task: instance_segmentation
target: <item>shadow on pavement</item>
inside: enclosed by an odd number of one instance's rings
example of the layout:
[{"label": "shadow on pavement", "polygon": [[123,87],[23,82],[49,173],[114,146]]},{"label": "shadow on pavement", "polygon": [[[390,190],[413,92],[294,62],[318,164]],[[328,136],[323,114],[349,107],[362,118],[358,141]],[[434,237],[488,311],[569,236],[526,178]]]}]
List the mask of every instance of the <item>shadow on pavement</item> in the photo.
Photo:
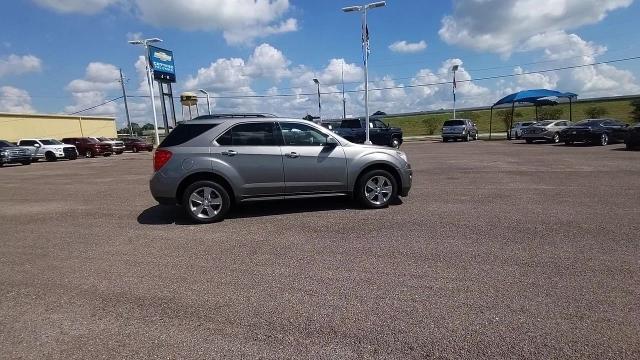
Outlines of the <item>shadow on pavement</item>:
[{"label": "shadow on pavement", "polygon": [[[346,210],[358,210],[363,209],[358,204],[347,197],[325,197],[323,198],[295,199],[285,200],[263,201],[252,202],[234,206],[228,214],[227,219],[236,219],[260,217],[283,215],[301,213],[310,213],[327,211]],[[184,225],[193,225],[189,218],[182,208],[178,206],[156,205],[142,211],[137,218],[138,223],[146,225],[165,225],[169,224]],[[393,206],[402,204],[402,200],[400,198],[391,204]]]}]

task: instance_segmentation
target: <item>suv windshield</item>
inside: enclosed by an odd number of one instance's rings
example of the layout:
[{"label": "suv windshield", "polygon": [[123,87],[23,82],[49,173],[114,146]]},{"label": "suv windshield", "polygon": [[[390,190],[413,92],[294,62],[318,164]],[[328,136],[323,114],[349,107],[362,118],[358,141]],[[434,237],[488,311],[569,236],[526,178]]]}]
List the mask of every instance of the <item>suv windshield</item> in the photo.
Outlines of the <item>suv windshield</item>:
[{"label": "suv windshield", "polygon": [[444,122],[443,126],[464,126],[465,124],[466,123],[462,120],[448,120]]},{"label": "suv windshield", "polygon": [[14,147],[16,146],[6,141],[0,141],[0,148],[13,147]]},{"label": "suv windshield", "polygon": [[44,139],[39,141],[44,145],[61,145],[62,143],[56,140],[52,139]]}]

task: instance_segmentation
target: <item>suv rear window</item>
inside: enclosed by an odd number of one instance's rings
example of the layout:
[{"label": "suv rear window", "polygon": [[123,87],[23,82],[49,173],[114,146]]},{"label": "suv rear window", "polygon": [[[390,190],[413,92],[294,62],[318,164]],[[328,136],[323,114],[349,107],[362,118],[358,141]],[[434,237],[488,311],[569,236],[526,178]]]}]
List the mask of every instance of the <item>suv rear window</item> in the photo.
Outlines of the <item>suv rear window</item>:
[{"label": "suv rear window", "polygon": [[443,126],[464,126],[465,124],[464,120],[448,120],[443,123]]},{"label": "suv rear window", "polygon": [[352,120],[345,120],[341,122],[340,128],[361,128],[361,124],[360,120],[356,119]]},{"label": "suv rear window", "polygon": [[162,147],[168,147],[180,145],[190,140],[191,140],[209,130],[214,128],[218,124],[180,124],[172,130],[159,146]]}]

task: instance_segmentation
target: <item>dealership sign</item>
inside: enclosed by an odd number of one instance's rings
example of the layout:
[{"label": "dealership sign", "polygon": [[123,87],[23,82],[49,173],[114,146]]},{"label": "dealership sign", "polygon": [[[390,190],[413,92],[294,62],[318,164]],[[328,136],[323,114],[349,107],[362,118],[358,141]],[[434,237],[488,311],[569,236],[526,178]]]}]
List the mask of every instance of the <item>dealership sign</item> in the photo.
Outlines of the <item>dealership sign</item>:
[{"label": "dealership sign", "polygon": [[161,81],[168,82],[176,83],[174,60],[172,51],[167,50],[152,46],[149,46],[149,62],[154,75],[154,79]]}]

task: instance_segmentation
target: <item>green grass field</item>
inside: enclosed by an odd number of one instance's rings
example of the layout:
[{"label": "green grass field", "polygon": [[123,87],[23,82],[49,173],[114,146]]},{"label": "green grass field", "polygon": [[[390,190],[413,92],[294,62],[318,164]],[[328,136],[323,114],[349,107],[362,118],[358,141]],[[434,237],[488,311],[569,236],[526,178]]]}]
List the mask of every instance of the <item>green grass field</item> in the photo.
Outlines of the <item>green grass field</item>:
[{"label": "green grass field", "polygon": [[[452,113],[444,113],[442,114],[431,114],[396,117],[392,115],[385,117],[384,121],[393,126],[402,128],[405,136],[419,136],[430,135],[425,122],[435,124],[435,135],[440,134],[441,125],[446,120],[451,118]],[[608,113],[601,117],[610,117],[629,122],[633,122],[631,113],[632,109],[631,100],[611,100],[607,101],[579,102],[573,104],[573,122],[578,121],[586,118],[585,110],[594,106],[600,106],[605,108]],[[463,111],[456,114],[456,118],[469,118],[475,121],[481,134],[489,132],[490,114],[490,110],[480,110],[482,111],[467,112]],[[535,108],[532,106],[528,107],[519,107],[515,109],[522,115],[519,117],[515,117],[513,122],[530,120],[535,119]],[[499,110],[494,110],[494,115],[492,129],[493,132],[501,132],[506,131],[505,123],[495,113]],[[562,109],[562,119],[569,119],[569,103],[539,108],[543,112],[545,108]]]}]

